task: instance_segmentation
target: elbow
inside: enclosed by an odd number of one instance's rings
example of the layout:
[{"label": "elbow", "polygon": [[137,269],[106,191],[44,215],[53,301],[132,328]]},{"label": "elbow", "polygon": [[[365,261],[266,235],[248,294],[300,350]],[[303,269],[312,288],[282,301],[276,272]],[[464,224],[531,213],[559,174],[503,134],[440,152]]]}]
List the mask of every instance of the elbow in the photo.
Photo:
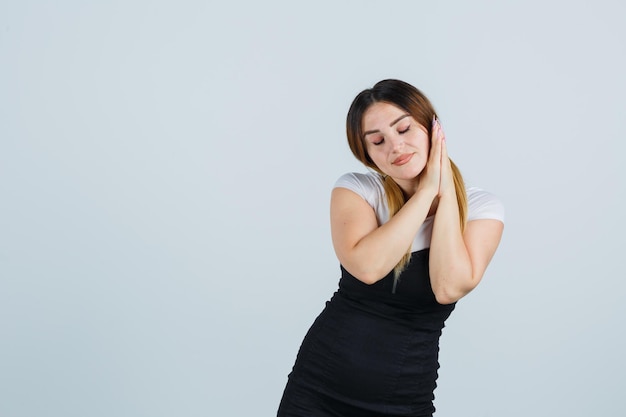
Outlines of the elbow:
[{"label": "elbow", "polygon": [[441,290],[434,292],[437,303],[443,305],[453,304],[463,297],[466,294],[457,293],[453,293],[450,291]]},{"label": "elbow", "polygon": [[454,303],[458,301],[474,289],[476,285],[472,282],[465,285],[441,285],[436,288],[433,288],[433,292],[436,300],[438,304],[445,305]]},{"label": "elbow", "polygon": [[355,267],[348,267],[344,264],[344,268],[354,277],[360,281],[367,285],[372,285],[376,283],[386,276],[390,271],[384,271],[377,268],[364,268],[360,265]]},{"label": "elbow", "polygon": [[480,281],[480,277],[475,277],[471,270],[464,268],[457,268],[446,271],[431,271],[431,283],[436,302],[443,305],[455,303],[474,289]]},{"label": "elbow", "polygon": [[358,275],[353,275],[357,278],[362,282],[368,285],[373,285],[385,276],[380,274],[373,271],[363,271]]}]

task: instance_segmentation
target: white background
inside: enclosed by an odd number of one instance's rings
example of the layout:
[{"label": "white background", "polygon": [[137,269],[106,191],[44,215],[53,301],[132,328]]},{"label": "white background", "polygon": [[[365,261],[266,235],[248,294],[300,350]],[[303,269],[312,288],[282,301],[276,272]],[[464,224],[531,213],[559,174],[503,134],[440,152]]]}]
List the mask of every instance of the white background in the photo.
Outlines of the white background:
[{"label": "white background", "polygon": [[354,95],[383,78],[399,78],[418,86],[433,100],[446,131],[450,155],[461,168],[468,183],[498,194],[507,208],[504,240],[480,287],[459,303],[442,335],[439,386],[436,391],[437,416],[616,416],[626,414],[623,395],[626,378],[624,320],[624,170],[626,94],[625,7],[621,1],[394,1],[242,2],[122,0],[101,2],[0,1],[0,417],[53,416],[273,416],[302,338],[337,286],[340,270],[329,239],[328,202],[333,183],[343,172],[365,170],[350,154],[345,137],[345,114]]}]

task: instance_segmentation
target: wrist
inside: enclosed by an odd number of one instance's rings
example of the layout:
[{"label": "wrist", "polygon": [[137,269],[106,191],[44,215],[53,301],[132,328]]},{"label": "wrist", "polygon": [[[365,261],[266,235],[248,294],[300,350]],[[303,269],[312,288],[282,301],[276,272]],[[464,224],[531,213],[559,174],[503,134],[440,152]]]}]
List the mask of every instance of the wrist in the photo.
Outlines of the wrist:
[{"label": "wrist", "polygon": [[440,199],[448,200],[452,200],[456,201],[457,200],[456,191],[454,187],[450,187],[446,189],[441,191],[438,195]]},{"label": "wrist", "polygon": [[433,186],[429,186],[420,184],[417,189],[415,194],[419,194],[422,198],[426,198],[430,200],[430,201],[434,200],[437,196],[438,192],[437,187]]}]

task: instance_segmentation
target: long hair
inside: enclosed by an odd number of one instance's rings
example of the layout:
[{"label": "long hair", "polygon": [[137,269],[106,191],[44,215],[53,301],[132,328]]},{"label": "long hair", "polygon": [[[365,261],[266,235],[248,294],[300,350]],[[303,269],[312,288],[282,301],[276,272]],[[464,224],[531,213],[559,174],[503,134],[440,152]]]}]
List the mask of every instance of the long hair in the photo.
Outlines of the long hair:
[{"label": "long hair", "polygon": [[[391,177],[384,174],[374,163],[368,154],[363,133],[362,122],[366,110],[374,103],[383,102],[397,106],[405,111],[427,130],[428,137],[432,137],[432,121],[437,115],[433,105],[423,93],[412,85],[399,80],[387,79],[377,83],[370,89],[364,90],[356,96],[349,109],[346,124],[347,137],[350,148],[355,157],[366,166],[379,173],[383,181],[384,190],[387,198],[389,218],[393,217],[407,201],[401,188]],[[457,166],[451,161],[453,177],[459,210],[461,228],[462,232],[465,226],[467,214],[467,198],[463,178]],[[411,245],[394,269],[396,280],[409,262],[411,254]]]}]

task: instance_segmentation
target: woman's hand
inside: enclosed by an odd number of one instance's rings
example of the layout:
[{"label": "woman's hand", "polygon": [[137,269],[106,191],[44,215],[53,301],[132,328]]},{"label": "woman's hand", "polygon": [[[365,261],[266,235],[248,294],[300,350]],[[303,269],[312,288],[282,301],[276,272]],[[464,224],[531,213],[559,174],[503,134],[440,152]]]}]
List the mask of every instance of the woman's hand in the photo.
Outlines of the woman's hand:
[{"label": "woman's hand", "polygon": [[439,196],[440,191],[442,168],[442,142],[444,138],[443,132],[437,119],[433,116],[432,127],[431,142],[428,160],[425,168],[419,176],[419,180],[418,189],[427,190],[432,190],[434,195]]},{"label": "woman's hand", "polygon": [[455,190],[453,173],[450,160],[447,153],[447,149],[445,135],[438,119],[434,131],[437,130],[437,134],[440,138],[440,158],[441,156],[440,165],[441,169],[440,174],[440,180],[437,197],[450,196],[456,200],[456,190]]}]

